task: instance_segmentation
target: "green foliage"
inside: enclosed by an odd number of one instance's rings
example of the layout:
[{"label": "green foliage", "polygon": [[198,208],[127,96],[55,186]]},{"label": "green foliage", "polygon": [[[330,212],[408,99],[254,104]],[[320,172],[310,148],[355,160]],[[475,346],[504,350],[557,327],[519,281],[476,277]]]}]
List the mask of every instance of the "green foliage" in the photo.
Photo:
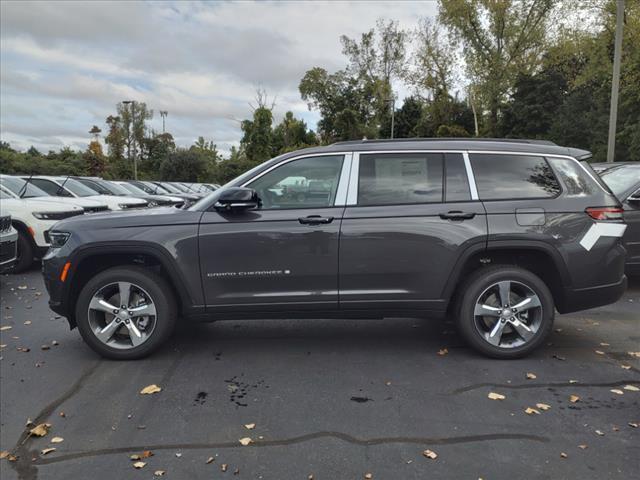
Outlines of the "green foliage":
[{"label": "green foliage", "polygon": [[162,162],[160,166],[160,177],[165,180],[170,181],[175,181],[196,182],[206,180],[207,166],[205,158],[193,149],[186,149],[178,148],[167,156]]}]

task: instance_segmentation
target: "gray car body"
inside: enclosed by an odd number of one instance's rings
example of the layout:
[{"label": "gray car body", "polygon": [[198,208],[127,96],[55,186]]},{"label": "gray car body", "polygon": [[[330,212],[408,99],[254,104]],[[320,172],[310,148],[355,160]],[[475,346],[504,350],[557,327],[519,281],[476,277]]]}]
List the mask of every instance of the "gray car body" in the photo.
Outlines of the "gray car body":
[{"label": "gray car body", "polygon": [[[74,301],[80,287],[99,269],[121,261],[148,264],[166,277],[177,293],[182,316],[208,320],[219,318],[320,317],[443,316],[451,305],[457,289],[472,270],[488,263],[520,264],[539,274],[548,284],[559,312],[574,311],[616,301],[627,286],[624,271],[625,250],[619,238],[602,236],[589,251],[578,242],[595,222],[584,210],[594,206],[620,206],[614,196],[602,187],[589,197],[569,197],[563,192],[555,198],[375,206],[359,206],[346,194],[344,203],[325,208],[223,212],[214,208],[217,199],[227,186],[250,186],[251,181],[269,170],[294,159],[318,155],[344,154],[352,171],[341,174],[349,181],[361,152],[492,152],[575,159],[588,158],[586,151],[540,143],[463,140],[417,141],[349,142],[288,153],[271,160],[232,181],[187,210],[160,208],[143,212],[120,212],[61,221],[55,230],[72,233],[65,246],[49,251],[42,264],[52,309],[66,316],[74,327]],[[312,215],[334,218],[325,225],[304,225],[298,219]],[[443,212],[464,211],[474,215],[463,221],[441,218]],[[66,282],[59,281],[60,272],[67,261],[71,264]]]}]

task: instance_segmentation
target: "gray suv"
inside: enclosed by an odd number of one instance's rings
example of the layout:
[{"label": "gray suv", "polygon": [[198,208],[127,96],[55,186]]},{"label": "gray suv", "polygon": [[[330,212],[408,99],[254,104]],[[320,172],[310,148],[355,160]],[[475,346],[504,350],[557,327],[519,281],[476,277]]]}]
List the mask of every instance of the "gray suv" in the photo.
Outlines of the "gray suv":
[{"label": "gray suv", "polygon": [[87,216],[61,221],[50,233],[52,247],[42,262],[51,308],[67,318],[72,329],[77,326],[84,340],[98,353],[114,359],[141,358],[158,348],[170,335],[179,317],[184,321],[250,318],[452,317],[468,344],[484,354],[499,358],[518,358],[540,346],[551,329],[555,311],[570,312],[615,302],[626,289],[625,252],[621,239],[626,227],[619,202],[586,163],[590,152],[536,141],[411,139],[404,141],[353,141],[288,153],[257,166],[183,211],[170,208]]}]

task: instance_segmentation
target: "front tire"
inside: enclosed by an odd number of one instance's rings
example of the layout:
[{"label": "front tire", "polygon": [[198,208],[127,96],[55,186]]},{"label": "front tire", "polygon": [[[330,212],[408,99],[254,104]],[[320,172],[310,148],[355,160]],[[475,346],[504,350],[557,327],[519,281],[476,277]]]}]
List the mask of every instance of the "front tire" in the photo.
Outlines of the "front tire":
[{"label": "front tire", "polygon": [[473,273],[461,288],[456,321],[459,332],[474,349],[490,357],[502,359],[520,358],[527,355],[541,345],[553,327],[555,308],[553,298],[549,289],[541,279],[530,271],[514,266],[496,266],[481,269]]},{"label": "front tire", "polygon": [[76,305],[76,322],[81,335],[86,343],[95,351],[105,357],[118,360],[130,360],[142,358],[157,350],[171,335],[175,327],[177,316],[177,309],[174,295],[168,283],[156,273],[142,267],[126,266],[111,268],[101,272],[91,279],[80,292]]},{"label": "front tire", "polygon": [[25,232],[18,230],[17,251],[17,259],[15,264],[10,273],[21,273],[29,269],[33,263],[34,259],[34,250],[32,242]]}]

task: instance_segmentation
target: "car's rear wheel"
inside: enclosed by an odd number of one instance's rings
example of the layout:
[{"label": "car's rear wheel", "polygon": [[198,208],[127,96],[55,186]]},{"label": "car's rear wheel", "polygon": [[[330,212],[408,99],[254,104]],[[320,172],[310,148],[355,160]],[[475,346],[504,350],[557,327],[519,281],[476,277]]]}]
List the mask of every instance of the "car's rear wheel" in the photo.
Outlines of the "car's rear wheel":
[{"label": "car's rear wheel", "polygon": [[511,266],[497,266],[479,270],[474,273],[462,287],[456,323],[460,332],[471,346],[482,353],[495,358],[518,358],[528,354],[539,346],[552,329],[555,309],[552,295],[545,283],[537,276],[528,270]]},{"label": "car's rear wheel", "polygon": [[172,333],[176,324],[177,310],[173,293],[166,281],[157,274],[141,267],[128,266],[112,268],[101,272],[90,280],[80,293],[76,305],[76,322],[83,339],[93,350],[108,358],[124,360],[142,358],[156,350]]},{"label": "car's rear wheel", "polygon": [[16,262],[11,271],[13,273],[21,273],[29,269],[33,263],[34,257],[34,250],[32,242],[25,232],[18,230],[17,251],[17,257]]}]

